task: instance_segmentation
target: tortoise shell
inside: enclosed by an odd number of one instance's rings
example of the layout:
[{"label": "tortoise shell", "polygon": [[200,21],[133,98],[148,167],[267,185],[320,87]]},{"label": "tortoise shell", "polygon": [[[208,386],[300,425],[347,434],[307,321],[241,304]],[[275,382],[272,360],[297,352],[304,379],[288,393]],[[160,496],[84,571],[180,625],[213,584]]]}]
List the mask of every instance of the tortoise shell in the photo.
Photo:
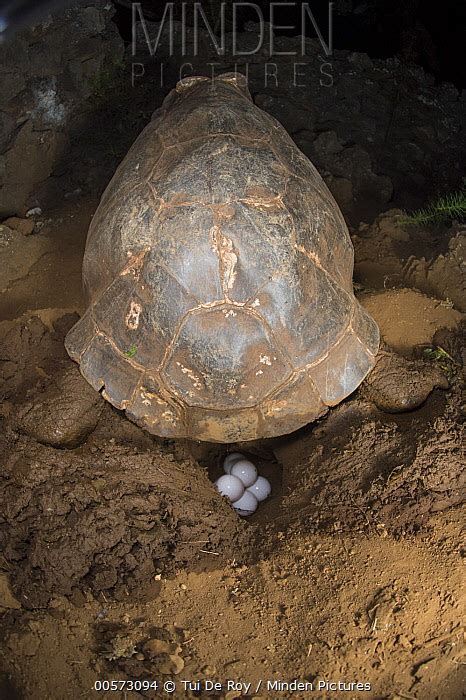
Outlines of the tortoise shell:
[{"label": "tortoise shell", "polygon": [[221,442],[244,441],[289,433],[315,419],[354,391],[374,364],[379,342],[378,327],[355,299],[352,286],[353,248],[342,214],[318,172],[275,119],[253,104],[244,76],[228,73],[213,80],[203,77],[185,79],[170,93],[133,145],[105,191],[89,229],[82,271],[88,310],[67,335],[66,348],[88,382],[133,421],[155,435]]}]

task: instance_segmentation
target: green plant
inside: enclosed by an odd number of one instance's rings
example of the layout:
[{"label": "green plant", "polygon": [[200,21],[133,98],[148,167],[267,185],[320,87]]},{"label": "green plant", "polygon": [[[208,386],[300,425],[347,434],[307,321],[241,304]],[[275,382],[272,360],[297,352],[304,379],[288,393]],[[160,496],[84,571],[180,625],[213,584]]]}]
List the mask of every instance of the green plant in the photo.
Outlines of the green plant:
[{"label": "green plant", "polygon": [[466,216],[466,188],[460,191],[444,195],[425,207],[404,215],[400,220],[400,223],[405,224],[419,225],[433,223],[439,223],[443,221],[455,219],[463,220]]},{"label": "green plant", "polygon": [[137,347],[134,345],[132,345],[124,354],[126,357],[131,358],[135,356],[137,351]]},{"label": "green plant", "polygon": [[436,363],[439,368],[444,372],[450,382],[452,380],[456,372],[456,366],[457,364],[453,358],[441,346],[436,346],[432,347],[424,348],[424,356],[429,360]]}]

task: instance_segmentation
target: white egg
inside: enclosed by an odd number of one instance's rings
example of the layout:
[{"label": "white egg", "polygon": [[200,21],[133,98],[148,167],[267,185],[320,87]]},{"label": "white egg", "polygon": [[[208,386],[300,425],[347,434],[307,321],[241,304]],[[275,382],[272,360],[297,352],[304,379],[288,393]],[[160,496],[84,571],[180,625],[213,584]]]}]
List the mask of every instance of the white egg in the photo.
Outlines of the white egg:
[{"label": "white egg", "polygon": [[254,464],[248,460],[242,459],[234,463],[231,469],[230,474],[235,476],[239,478],[242,482],[246,488],[253,485],[257,478],[257,470]]},{"label": "white egg", "polygon": [[268,498],[271,492],[271,484],[266,478],[262,476],[258,476],[256,481],[252,485],[247,488],[247,492],[249,492],[253,494],[259,502],[263,501]]},{"label": "white egg", "polygon": [[234,452],[235,453],[230,453],[226,455],[223,466],[225,473],[229,474],[234,463],[240,459],[244,459],[244,455],[240,453]]},{"label": "white egg", "polygon": [[242,497],[246,488],[238,477],[225,474],[220,477],[216,480],[215,485],[220,494],[228,497],[229,500],[233,503]]},{"label": "white egg", "polygon": [[246,490],[241,498],[234,503],[233,502],[233,507],[239,515],[244,516],[248,516],[253,514],[256,510],[258,506],[258,502],[256,497],[250,492]]}]

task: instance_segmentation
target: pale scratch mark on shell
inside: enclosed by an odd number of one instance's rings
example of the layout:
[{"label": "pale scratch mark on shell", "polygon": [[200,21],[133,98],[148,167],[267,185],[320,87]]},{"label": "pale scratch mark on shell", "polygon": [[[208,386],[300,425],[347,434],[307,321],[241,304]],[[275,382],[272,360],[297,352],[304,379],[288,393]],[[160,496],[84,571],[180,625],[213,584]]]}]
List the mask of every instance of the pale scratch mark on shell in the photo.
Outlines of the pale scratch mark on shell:
[{"label": "pale scratch mark on shell", "polygon": [[212,157],[213,156],[217,156],[222,155],[222,154],[227,152],[229,148],[229,146],[228,144],[225,144],[221,145],[211,152]]},{"label": "pale scratch mark on shell", "polygon": [[212,241],[215,246],[215,250],[219,257],[221,282],[224,295],[227,300],[229,296],[229,292],[232,288],[235,282],[237,273],[236,268],[238,257],[234,249],[233,241],[222,233],[221,229],[217,226],[213,226],[210,231]]},{"label": "pale scratch mark on shell", "polygon": [[220,254],[222,258],[223,266],[223,276],[222,283],[225,293],[232,289],[233,286],[236,279],[236,267],[238,258],[234,251],[233,242],[225,235],[221,234],[220,239]]},{"label": "pale scratch mark on shell", "polygon": [[194,388],[199,389],[203,388],[202,387],[201,381],[199,377],[195,375],[193,371],[189,368],[186,367],[179,362],[176,362],[177,366],[179,366],[181,370],[182,373],[188,376],[191,381],[193,382]]},{"label": "pale scratch mark on shell", "polygon": [[162,413],[162,418],[166,420],[169,423],[174,426],[178,423],[177,422],[176,418],[170,410],[167,410]]},{"label": "pale scratch mark on shell", "polygon": [[214,253],[218,254],[217,235],[218,228],[214,226],[210,230],[211,245],[211,249]]},{"label": "pale scratch mark on shell", "polygon": [[121,275],[133,274],[135,277],[139,272],[140,268],[141,268],[145,257],[149,251],[149,249],[146,249],[135,255],[131,254],[131,257],[128,263],[124,268],[121,273]]},{"label": "pale scratch mark on shell", "polygon": [[297,244],[294,246],[296,250],[300,252],[315,263],[319,268],[323,269],[322,263],[316,253],[309,251],[304,248],[304,246],[298,245]]},{"label": "pale scratch mark on shell", "polygon": [[126,314],[125,322],[128,328],[132,330],[136,330],[139,325],[139,318],[142,311],[142,308],[140,304],[134,301],[132,301],[130,305],[130,309],[127,315]]}]

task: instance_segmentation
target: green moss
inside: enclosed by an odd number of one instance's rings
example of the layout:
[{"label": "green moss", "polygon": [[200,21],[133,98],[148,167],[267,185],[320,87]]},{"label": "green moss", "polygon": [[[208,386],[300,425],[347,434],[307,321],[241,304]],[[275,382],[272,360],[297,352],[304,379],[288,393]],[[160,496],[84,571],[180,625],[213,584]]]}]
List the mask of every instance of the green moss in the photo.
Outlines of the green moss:
[{"label": "green moss", "polygon": [[94,76],[90,79],[89,84],[92,95],[95,101],[99,102],[103,101],[111,90],[118,86],[124,67],[124,61],[120,59],[115,59],[106,65]]}]

